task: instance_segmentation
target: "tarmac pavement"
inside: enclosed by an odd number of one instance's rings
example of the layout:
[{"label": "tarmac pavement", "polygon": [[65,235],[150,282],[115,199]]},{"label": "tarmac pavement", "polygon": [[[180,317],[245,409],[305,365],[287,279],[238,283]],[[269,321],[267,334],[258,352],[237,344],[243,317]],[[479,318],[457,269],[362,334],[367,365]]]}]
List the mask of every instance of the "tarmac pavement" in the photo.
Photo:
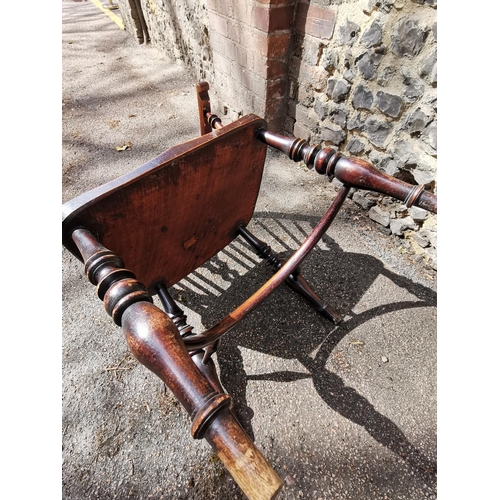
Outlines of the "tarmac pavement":
[{"label": "tarmac pavement", "polygon": [[[408,252],[396,236],[387,236],[349,199],[336,220],[300,269],[319,295],[324,296],[345,321],[336,328],[286,287],[279,288],[264,304],[224,337],[216,359],[224,386],[233,397],[235,413],[285,484],[278,499],[352,500],[436,498],[437,425],[436,420],[436,274]],[[188,415],[160,380],[131,357],[120,329],[114,325],[84,274],[82,264],[62,248],[63,335],[62,380],[63,499],[240,499],[244,497],[205,441],[192,440]],[[153,46],[138,45],[91,1],[62,0],[63,111],[62,202],[138,167],[169,147],[199,136],[194,80],[178,62],[170,61]],[[269,151],[254,219],[249,227],[281,254],[291,254],[323,214],[336,192],[336,185],[275,152]],[[235,242],[199,270],[170,290],[198,332],[217,322],[269,278],[269,269],[243,243]]]}]

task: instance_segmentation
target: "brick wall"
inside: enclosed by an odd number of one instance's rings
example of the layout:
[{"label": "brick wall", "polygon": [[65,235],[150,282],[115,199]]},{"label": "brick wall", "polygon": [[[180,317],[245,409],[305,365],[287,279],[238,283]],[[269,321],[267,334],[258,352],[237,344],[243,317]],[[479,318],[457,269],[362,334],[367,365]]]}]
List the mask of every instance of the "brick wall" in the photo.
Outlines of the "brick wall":
[{"label": "brick wall", "polygon": [[216,91],[215,99],[220,98],[222,104],[221,109],[226,109],[231,120],[239,115],[253,112],[267,119],[274,129],[282,130],[286,107],[286,97],[288,93],[288,62],[290,54],[295,6],[295,0],[208,0],[207,4],[211,34],[211,44],[213,52],[213,81],[210,86]]}]

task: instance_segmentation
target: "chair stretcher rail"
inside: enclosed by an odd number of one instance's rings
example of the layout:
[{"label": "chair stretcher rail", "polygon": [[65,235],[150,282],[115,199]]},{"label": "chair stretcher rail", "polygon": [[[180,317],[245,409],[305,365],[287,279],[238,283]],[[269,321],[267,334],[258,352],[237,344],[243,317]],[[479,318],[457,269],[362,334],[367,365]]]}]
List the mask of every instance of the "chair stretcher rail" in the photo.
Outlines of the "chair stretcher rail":
[{"label": "chair stretcher rail", "polygon": [[184,341],[188,350],[194,351],[204,347],[214,342],[251,312],[271,294],[279,285],[285,281],[288,277],[300,264],[318,242],[330,226],[346,198],[349,190],[349,186],[343,186],[322,218],[317,225],[303,243],[279,270],[256,292],[226,317],[215,325],[201,334],[185,338]]}]

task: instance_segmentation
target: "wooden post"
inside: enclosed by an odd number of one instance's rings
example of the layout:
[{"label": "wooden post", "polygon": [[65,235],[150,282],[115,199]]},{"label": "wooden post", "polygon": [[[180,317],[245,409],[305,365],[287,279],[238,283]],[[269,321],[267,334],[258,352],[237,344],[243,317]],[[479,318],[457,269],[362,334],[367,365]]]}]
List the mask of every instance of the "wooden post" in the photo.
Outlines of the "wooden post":
[{"label": "wooden post", "polygon": [[199,118],[200,130],[200,135],[204,135],[211,132],[212,128],[207,119],[207,114],[211,112],[211,108],[209,94],[208,95],[209,86],[207,82],[201,82],[196,84],[197,99],[198,105]]}]

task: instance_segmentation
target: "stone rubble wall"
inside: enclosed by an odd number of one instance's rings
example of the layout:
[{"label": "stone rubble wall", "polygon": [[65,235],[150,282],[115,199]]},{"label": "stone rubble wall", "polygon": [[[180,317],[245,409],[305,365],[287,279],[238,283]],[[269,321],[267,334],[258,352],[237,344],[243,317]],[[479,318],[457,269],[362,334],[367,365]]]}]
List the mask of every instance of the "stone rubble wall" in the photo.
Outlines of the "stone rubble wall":
[{"label": "stone rubble wall", "polygon": [[[349,156],[359,156],[369,160],[382,171],[413,184],[425,184],[427,189],[437,193],[437,31],[436,0],[300,0],[299,6],[331,9],[337,14],[332,37],[297,33],[290,63],[290,96],[284,127],[286,133],[338,148]],[[436,244],[437,218],[417,208],[408,209],[403,205],[388,198],[357,190],[351,198],[368,213],[369,217],[380,224],[382,231],[408,239],[407,245],[436,268]]]},{"label": "stone rubble wall", "polygon": [[125,28],[138,43],[143,43],[145,37],[141,36],[140,12],[145,22],[148,38],[148,42],[157,47],[172,61],[181,61],[197,81],[213,79],[213,57],[209,33],[210,27],[206,0],[117,0]]},{"label": "stone rubble wall", "polygon": [[[413,184],[425,184],[426,188],[437,194],[437,0],[175,0],[118,0],[126,28],[139,43],[141,34],[173,60],[182,60],[197,81],[209,81],[213,110],[227,123],[247,113],[254,113],[265,118],[272,130],[338,148],[346,155],[363,157],[385,172]],[[420,255],[436,270],[436,246],[437,218],[417,208],[407,209],[401,202],[359,190],[352,193],[352,200],[364,210],[383,232],[401,237],[404,244]],[[147,33],[139,27],[141,10]]]}]

